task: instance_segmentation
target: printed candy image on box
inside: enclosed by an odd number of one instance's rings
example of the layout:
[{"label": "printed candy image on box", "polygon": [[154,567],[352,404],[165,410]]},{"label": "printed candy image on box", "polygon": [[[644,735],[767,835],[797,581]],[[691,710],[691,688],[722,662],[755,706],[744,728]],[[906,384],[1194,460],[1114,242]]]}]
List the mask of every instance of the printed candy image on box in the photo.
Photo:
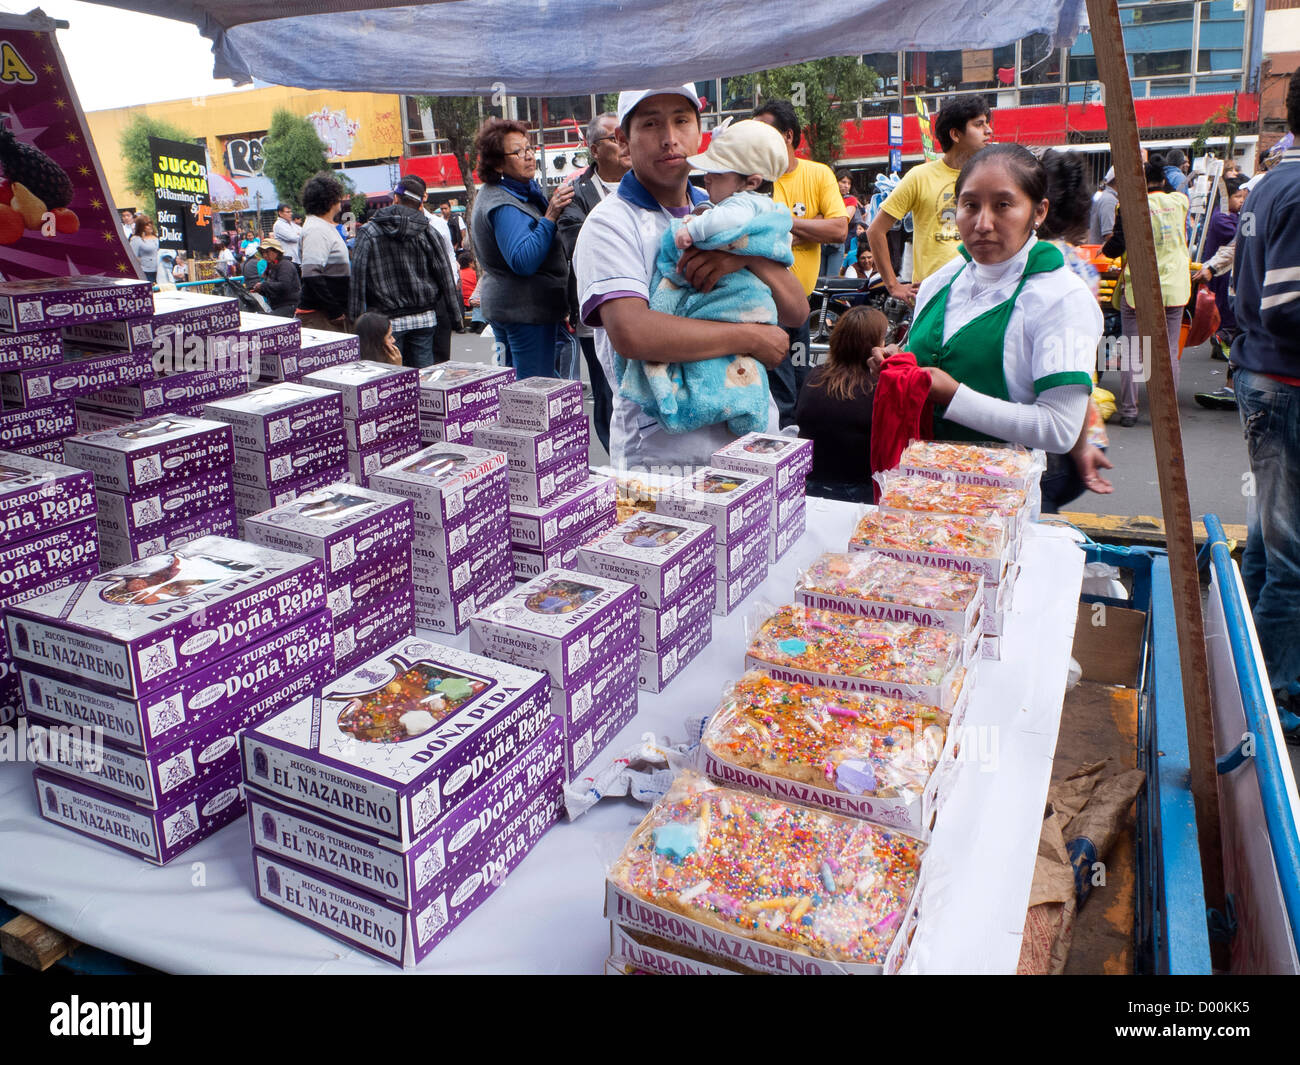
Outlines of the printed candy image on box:
[{"label": "printed candy image on box", "polygon": [[434,826],[408,849],[397,849],[392,841],[378,839],[371,833],[351,830],[249,787],[247,791],[249,826],[253,845],[265,855],[286,858],[312,870],[329,874],[405,907],[412,907],[423,893],[442,890],[450,874],[499,835],[514,814],[556,778],[564,762],[563,734],[559,721],[552,721],[539,737],[486,784],[467,794],[447,794],[448,805]]},{"label": "printed candy image on box", "polygon": [[269,452],[235,449],[232,477],[235,483],[272,490],[290,482],[314,475],[324,470],[337,468],[348,460],[343,430],[341,426],[335,430],[301,440],[297,438]]},{"label": "printed candy image on box", "polygon": [[63,444],[67,463],[92,471],[96,487],[129,494],[138,489],[150,490],[213,470],[230,468],[234,452],[230,427],[219,423],[177,415],[166,415],[70,438]]},{"label": "printed candy image on box", "polygon": [[300,344],[297,349],[287,348],[281,351],[261,354],[259,360],[262,379],[266,381],[297,381],[307,374],[343,363],[351,362],[360,358],[360,340],[353,334],[302,328],[300,334]]},{"label": "printed candy image on box", "polygon": [[153,535],[155,527],[186,520],[200,514],[232,504],[233,500],[229,470],[215,470],[185,480],[128,495],[99,488],[94,490],[97,507],[96,519],[101,535],[112,535],[135,541]]},{"label": "printed candy image on box", "polygon": [[750,433],[719,449],[712,457],[712,465],[718,468],[768,477],[772,479],[776,493],[784,493],[797,487],[801,490],[812,465],[813,445],[811,440],[765,433]]},{"label": "printed candy image on box", "polygon": [[414,436],[419,440],[420,422],[417,405],[389,407],[357,419],[345,419],[344,424],[348,448],[354,450],[370,447],[381,442]]},{"label": "printed candy image on box", "polygon": [[537,431],[514,428],[497,423],[481,427],[474,431],[475,446],[506,452],[509,467],[512,471],[538,473],[561,459],[577,457],[585,467],[589,444],[589,431],[586,419],[573,419],[553,426],[550,430]]},{"label": "printed candy image on box", "polygon": [[199,539],[179,549],[107,571],[89,582],[48,593],[10,610],[5,620],[14,659],[80,677],[92,678],[112,689],[139,697],[272,634],[286,624],[325,605],[323,570],[320,561],[213,536]]},{"label": "printed candy image on box", "polygon": [[205,417],[231,425],[234,435],[234,446],[239,449],[261,452],[274,452],[319,435],[341,428],[342,402],[338,392],[297,383],[282,383],[256,389],[245,395],[215,402],[205,406]]},{"label": "printed candy image on box", "polygon": [[370,477],[387,467],[396,463],[420,450],[423,446],[418,432],[396,439],[379,442],[359,450],[347,450],[347,459],[350,477],[356,483],[363,486],[368,486]]},{"label": "printed candy image on box", "polygon": [[522,430],[547,431],[568,420],[581,418],[583,414],[582,399],[582,387],[580,382],[546,377],[531,377],[506,385],[500,392],[501,414],[502,425]]},{"label": "printed candy image on box", "polygon": [[77,431],[76,408],[72,400],[62,400],[42,407],[0,412],[0,451],[52,440],[59,441]]},{"label": "printed candy image on box", "polygon": [[628,583],[572,570],[554,569],[518,587],[471,618],[472,645],[487,654],[546,671],[554,684],[565,687],[579,680],[602,661],[610,640],[638,623],[636,589]]},{"label": "printed candy image on box", "polygon": [[767,477],[706,467],[693,475],[673,483],[659,496],[655,509],[659,515],[689,519],[713,525],[717,542],[729,543],[752,525],[769,519],[773,496],[772,480]]},{"label": "printed candy image on box", "polygon": [[362,951],[406,968],[416,965],[501,885],[508,873],[516,867],[563,812],[561,780],[557,775],[507,821],[498,837],[475,851],[442,890],[421,893],[412,907],[405,908],[354,887],[339,878],[281,859],[272,859],[256,848],[254,854],[260,901]]},{"label": "printed candy image on box", "polygon": [[506,459],[504,454],[463,445],[444,444],[427,447],[371,476],[371,488],[411,499],[415,504],[415,517],[421,532],[431,527],[444,528],[454,525],[459,517],[472,507],[481,494],[486,496],[502,511],[506,510]]},{"label": "printed candy image on box", "polygon": [[304,701],[245,732],[241,740],[246,780],[257,788],[407,847],[440,822],[443,811],[492,777],[551,725],[548,682],[545,675],[412,636],[399,642],[326,685],[319,699]]},{"label": "printed candy image on box", "polygon": [[327,611],[319,610],[272,635],[205,668],[190,673],[138,700],[124,697],[85,679],[57,675],[23,663],[20,672],[25,702],[33,712],[61,723],[101,729],[107,742],[144,753],[152,753],[226,712],[252,704],[261,712],[274,707],[277,701],[311,694],[333,668],[332,622]]},{"label": "printed candy image on box", "polygon": [[58,363],[63,360],[63,337],[58,329],[14,334],[0,334],[0,371],[12,371]]},{"label": "printed candy image on box", "polygon": [[81,833],[160,866],[243,815],[245,807],[241,792],[241,772],[237,764],[225,773],[209,779],[155,811],[145,809],[130,800],[39,767],[34,773],[37,797],[43,819]]},{"label": "printed candy image on box", "polygon": [[58,401],[94,393],[111,386],[149,380],[154,376],[148,349],[134,352],[120,352],[97,349],[69,350],[66,361],[47,366],[28,368],[0,373],[0,396],[6,406],[27,408],[44,406]]},{"label": "printed candy image on box", "polygon": [[235,298],[212,295],[191,290],[175,289],[168,291],[159,291],[153,295],[152,331],[155,339],[162,337],[179,338],[208,336],[232,332],[240,328],[239,302]]},{"label": "printed candy image on box", "polygon": [[615,510],[615,479],[612,475],[589,474],[585,480],[544,507],[532,508],[514,506],[510,507],[510,539],[513,544],[533,550],[546,549],[590,525],[598,518]]},{"label": "printed candy image on box", "polygon": [[545,506],[586,479],[588,474],[587,457],[585,453],[572,453],[567,457],[561,457],[535,473],[508,469],[509,499],[510,505],[536,508]]},{"label": "printed candy image on box", "polygon": [[426,418],[442,419],[490,406],[499,407],[498,395],[502,386],[515,381],[513,368],[448,361],[419,370],[420,406],[422,421]]},{"label": "printed candy image on box", "polygon": [[50,528],[93,517],[97,512],[92,473],[71,466],[8,452],[0,452],[0,546],[28,538]]},{"label": "printed candy image on box", "polygon": [[367,565],[371,559],[396,548],[409,546],[414,531],[412,502],[399,497],[341,482],[300,495],[293,501],[250,518],[245,523],[245,534],[250,541],[268,547],[318,558],[324,562],[327,577],[343,575]]},{"label": "printed candy image on box", "polygon": [[99,537],[101,563],[106,567],[125,565],[132,561],[173,550],[196,539],[206,536],[238,537],[238,515],[232,503],[186,518],[154,527],[145,538],[136,539],[100,532]]},{"label": "printed candy image on box", "polygon": [[419,378],[417,369],[359,360],[316,371],[303,377],[303,383],[340,392],[342,399],[344,417],[350,419],[362,418],[374,411],[405,403],[418,404]]},{"label": "printed candy image on box", "polygon": [[91,275],[0,281],[0,331],[27,332],[55,328],[86,322],[143,317],[153,315],[152,284],[142,280]]},{"label": "printed candy image on box", "polygon": [[641,606],[660,607],[670,605],[684,590],[686,580],[714,550],[713,529],[704,523],[646,513],[634,517],[581,546],[578,553],[580,569],[605,577],[636,584],[639,589],[639,602]]}]

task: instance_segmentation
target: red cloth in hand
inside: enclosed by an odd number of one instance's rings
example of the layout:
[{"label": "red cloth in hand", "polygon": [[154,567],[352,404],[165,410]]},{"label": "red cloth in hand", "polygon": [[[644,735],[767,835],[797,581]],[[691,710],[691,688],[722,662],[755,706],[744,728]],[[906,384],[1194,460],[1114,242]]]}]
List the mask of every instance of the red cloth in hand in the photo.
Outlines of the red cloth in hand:
[{"label": "red cloth in hand", "polygon": [[[902,352],[885,359],[875,389],[872,418],[870,456],[872,474],[894,469],[908,444],[917,439],[929,440],[933,437],[933,405],[929,397],[931,376],[917,366],[914,353]],[[873,498],[878,502],[880,493],[879,486],[875,484]]]}]

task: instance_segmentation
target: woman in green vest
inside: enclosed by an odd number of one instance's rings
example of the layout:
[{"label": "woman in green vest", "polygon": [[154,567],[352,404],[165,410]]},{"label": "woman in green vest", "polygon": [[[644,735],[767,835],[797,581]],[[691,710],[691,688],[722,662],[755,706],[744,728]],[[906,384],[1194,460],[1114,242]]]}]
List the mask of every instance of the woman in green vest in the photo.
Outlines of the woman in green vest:
[{"label": "woman in green vest", "polygon": [[1038,158],[1014,143],[986,147],[964,165],[955,187],[960,255],[922,282],[907,347],[930,376],[936,438],[963,441],[1002,441],[1045,450],[1050,458],[1044,484],[1043,511],[1051,511],[1086,488],[1110,490],[1098,470],[1109,465],[1101,451],[1089,445],[1083,432],[1103,321],[1097,301],[1084,282],[1067,266],[1060,247],[1035,236],[1048,213],[1048,177]]}]

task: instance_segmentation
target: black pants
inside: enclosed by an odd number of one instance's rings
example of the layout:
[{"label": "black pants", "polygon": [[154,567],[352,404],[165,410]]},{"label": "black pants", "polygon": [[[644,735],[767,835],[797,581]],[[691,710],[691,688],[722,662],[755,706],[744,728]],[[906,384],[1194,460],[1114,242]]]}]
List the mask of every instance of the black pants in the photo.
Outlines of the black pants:
[{"label": "black pants", "polygon": [[608,455],[610,446],[610,429],[612,414],[612,390],[596,353],[594,337],[580,335],[579,339],[588,371],[593,396],[592,425],[598,439]]},{"label": "black pants", "polygon": [[810,333],[806,320],[800,327],[786,330],[791,342],[791,346],[784,361],[777,368],[767,370],[771,392],[778,409],[780,427],[784,428],[795,422],[794,413],[799,393],[811,370]]},{"label": "black pants", "polygon": [[1087,491],[1087,487],[1080,476],[1071,455],[1048,454],[1046,467],[1040,480],[1041,496],[1041,512],[1045,514],[1057,513],[1061,507],[1076,499]]},{"label": "black pants", "polygon": [[451,322],[447,320],[445,315],[438,313],[433,340],[433,360],[434,364],[449,361],[451,357],[451,338],[453,331]]}]

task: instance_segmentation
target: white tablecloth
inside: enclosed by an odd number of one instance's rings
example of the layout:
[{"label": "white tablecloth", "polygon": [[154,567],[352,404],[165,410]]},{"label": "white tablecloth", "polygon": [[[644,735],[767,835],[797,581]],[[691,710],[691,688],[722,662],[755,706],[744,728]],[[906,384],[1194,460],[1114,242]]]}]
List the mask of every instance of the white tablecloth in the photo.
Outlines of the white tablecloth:
[{"label": "white tablecloth", "polygon": [[[1016,964],[1060,716],[1083,567],[1082,553],[1063,529],[1032,525],[1026,535],[1003,662],[983,661],[966,722],[969,757],[950,792],[928,853],[924,915],[907,962],[907,970],[932,972],[1013,973]],[[0,898],[76,939],[160,969],[180,973],[322,973],[399,971],[259,904],[255,899],[246,820],[233,824],[159,869],[39,820],[29,764],[0,765]],[[604,872],[646,811],[626,799],[605,801],[574,823],[555,826],[499,890],[442,943],[416,971],[480,973],[599,973],[609,948],[609,925],[603,916]],[[641,694],[639,715],[609,749],[621,750],[647,730],[680,741],[684,718],[711,710],[724,683],[742,673],[745,620],[759,602],[788,603],[796,573],[825,550],[845,550],[855,507],[810,498],[807,534],[731,617],[714,619],[714,642],[660,695]]]}]

